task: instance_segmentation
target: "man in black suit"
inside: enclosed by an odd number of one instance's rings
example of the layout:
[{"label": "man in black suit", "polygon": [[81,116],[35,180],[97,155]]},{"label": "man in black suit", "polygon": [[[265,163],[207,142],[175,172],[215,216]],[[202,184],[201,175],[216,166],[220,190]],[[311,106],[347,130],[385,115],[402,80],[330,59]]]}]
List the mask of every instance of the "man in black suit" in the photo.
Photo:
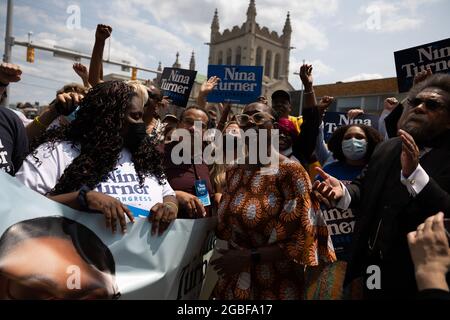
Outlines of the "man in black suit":
[{"label": "man in black suit", "polygon": [[338,201],[337,206],[342,208],[357,207],[360,214],[357,218],[354,235],[353,254],[347,270],[347,282],[360,276],[367,277],[367,267],[377,265],[381,272],[381,288],[369,290],[365,285],[366,298],[414,298],[418,292],[414,276],[414,267],[409,254],[406,235],[417,228],[426,218],[440,211],[450,218],[450,75],[441,74],[432,76],[412,89],[409,94],[408,102],[399,124],[399,136],[382,143],[375,151],[368,165],[352,184],[346,187],[334,178],[321,171],[321,175],[324,181],[314,183],[314,189],[329,200]]}]

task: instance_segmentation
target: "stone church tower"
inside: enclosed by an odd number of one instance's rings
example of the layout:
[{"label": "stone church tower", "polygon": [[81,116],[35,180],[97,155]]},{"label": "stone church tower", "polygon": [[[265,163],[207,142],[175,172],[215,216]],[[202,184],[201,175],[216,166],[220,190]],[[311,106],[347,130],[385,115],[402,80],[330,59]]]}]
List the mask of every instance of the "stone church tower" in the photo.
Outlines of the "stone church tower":
[{"label": "stone church tower", "polygon": [[216,9],[211,26],[211,31],[209,59],[209,64],[222,64],[263,66],[264,70],[263,85],[263,90],[262,94],[269,98],[272,92],[281,89],[292,92],[293,88],[288,82],[289,72],[289,62],[291,46],[291,40],[292,30],[289,13],[288,12],[282,34],[278,35],[276,31],[271,31],[266,27],[261,27],[256,21],[257,12],[256,12],[255,0],[251,0],[247,12],[247,20],[240,26],[234,26],[231,31],[227,29],[222,33],[220,33],[219,17],[217,9]]}]

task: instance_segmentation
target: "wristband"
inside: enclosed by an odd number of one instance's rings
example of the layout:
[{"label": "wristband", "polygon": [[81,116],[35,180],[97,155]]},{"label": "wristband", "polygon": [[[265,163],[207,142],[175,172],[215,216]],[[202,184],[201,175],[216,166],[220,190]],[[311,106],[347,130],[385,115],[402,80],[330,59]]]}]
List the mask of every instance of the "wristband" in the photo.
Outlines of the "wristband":
[{"label": "wristband", "polygon": [[90,188],[85,185],[83,185],[80,189],[77,197],[77,201],[83,211],[91,211],[89,208],[87,198],[86,196],[88,192],[92,191]]},{"label": "wristband", "polygon": [[47,125],[46,127],[40,120],[40,117],[38,116],[36,117],[35,117],[33,121],[42,129],[45,130],[47,129]]},{"label": "wristband", "polygon": [[5,84],[5,83],[0,82],[0,87],[6,88],[7,86],[8,88],[9,83]]}]

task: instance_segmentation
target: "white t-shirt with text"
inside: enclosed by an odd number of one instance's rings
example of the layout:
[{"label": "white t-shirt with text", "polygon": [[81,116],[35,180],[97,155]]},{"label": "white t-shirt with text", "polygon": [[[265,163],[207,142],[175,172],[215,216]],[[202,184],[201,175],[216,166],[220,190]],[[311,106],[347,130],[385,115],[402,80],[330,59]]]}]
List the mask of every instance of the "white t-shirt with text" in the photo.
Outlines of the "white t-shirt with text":
[{"label": "white t-shirt with text", "polygon": [[[134,167],[131,154],[127,149],[123,149],[120,155],[116,169],[109,174],[107,181],[100,183],[94,190],[112,196],[128,206],[135,216],[147,216],[151,208],[158,203],[162,203],[165,196],[175,196],[175,193],[167,181],[163,180],[164,184],[160,185],[155,177],[147,177],[142,188],[139,186],[139,180]],[[28,187],[41,194],[46,195],[53,189],[66,169],[80,153],[79,148],[72,147],[71,143],[65,142],[57,142],[54,149],[48,144],[41,145],[37,150],[37,157],[40,163],[37,163],[34,157],[30,155],[25,159],[21,168],[17,173],[16,178]],[[100,154],[97,161],[102,161]]]}]

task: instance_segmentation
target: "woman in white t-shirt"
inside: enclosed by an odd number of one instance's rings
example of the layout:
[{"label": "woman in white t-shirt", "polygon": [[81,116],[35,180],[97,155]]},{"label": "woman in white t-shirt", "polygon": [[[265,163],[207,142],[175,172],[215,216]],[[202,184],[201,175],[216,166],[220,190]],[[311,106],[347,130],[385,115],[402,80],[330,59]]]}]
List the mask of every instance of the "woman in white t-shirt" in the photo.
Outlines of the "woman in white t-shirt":
[{"label": "woman in white t-shirt", "polygon": [[131,86],[119,81],[101,83],[92,88],[81,102],[75,119],[69,124],[46,131],[32,146],[33,153],[28,156],[16,176],[25,185],[55,201],[65,204],[77,210],[98,212],[105,216],[106,226],[115,232],[119,223],[123,233],[127,231],[127,219],[133,223],[135,217],[148,216],[152,224],[152,232],[161,234],[177,216],[178,204],[174,192],[167,181],[163,172],[160,155],[153,140],[146,135],[146,129],[143,120],[144,106],[148,99],[147,90],[138,86]]}]

